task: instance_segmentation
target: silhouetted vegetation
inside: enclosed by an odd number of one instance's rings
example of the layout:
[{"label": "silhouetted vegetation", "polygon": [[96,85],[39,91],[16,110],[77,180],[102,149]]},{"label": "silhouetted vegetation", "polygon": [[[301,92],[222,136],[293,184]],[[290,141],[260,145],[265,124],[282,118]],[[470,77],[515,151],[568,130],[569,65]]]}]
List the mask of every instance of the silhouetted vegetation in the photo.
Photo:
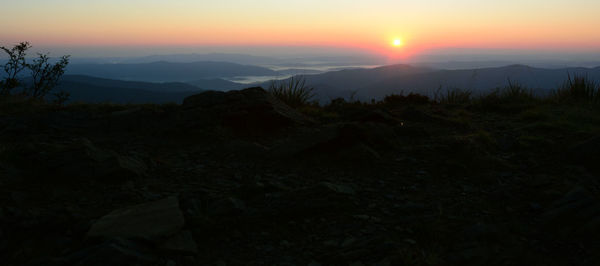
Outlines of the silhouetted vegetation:
[{"label": "silhouetted vegetation", "polygon": [[[8,60],[3,68],[6,74],[0,82],[0,95],[5,96],[15,94],[33,99],[44,99],[53,88],[57,85],[69,62],[69,56],[62,56],[55,64],[49,63],[50,59],[47,54],[40,54],[29,63],[26,59],[27,52],[32,46],[27,42],[23,42],[11,48],[0,47],[8,56]],[[57,98],[55,102],[62,103],[68,99],[68,94],[59,92],[54,94]]]},{"label": "silhouetted vegetation", "polygon": [[522,102],[526,102],[534,100],[534,95],[531,89],[526,88],[526,87],[519,83],[508,79],[508,86],[503,89],[500,93],[502,98],[503,98],[507,101]]},{"label": "silhouetted vegetation", "polygon": [[411,105],[420,105],[429,103],[429,97],[415,93],[409,93],[407,96],[402,93],[398,94],[394,94],[384,97],[382,104],[391,106],[404,105],[410,104]]},{"label": "silhouetted vegetation", "polygon": [[470,103],[472,99],[472,92],[469,90],[464,90],[456,88],[447,90],[443,93],[440,87],[436,92],[434,96],[434,101],[444,104],[448,104],[459,105]]},{"label": "silhouetted vegetation", "polygon": [[581,103],[596,104],[600,103],[600,85],[595,81],[591,80],[588,76],[584,75],[578,75],[576,74],[572,76],[569,73],[568,79],[563,85],[562,87],[555,91],[554,96],[558,102],[562,102]]},{"label": "silhouetted vegetation", "polygon": [[307,105],[314,96],[314,88],[307,85],[306,80],[303,76],[295,76],[285,81],[274,81],[269,85],[268,91],[273,95],[288,105],[295,108],[305,105]]}]

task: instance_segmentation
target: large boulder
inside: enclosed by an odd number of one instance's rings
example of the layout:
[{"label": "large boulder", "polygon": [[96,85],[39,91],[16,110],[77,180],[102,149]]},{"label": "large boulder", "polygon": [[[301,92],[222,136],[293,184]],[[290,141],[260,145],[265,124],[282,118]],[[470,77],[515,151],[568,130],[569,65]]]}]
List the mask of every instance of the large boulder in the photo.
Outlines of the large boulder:
[{"label": "large boulder", "polygon": [[296,124],[308,124],[313,122],[312,120],[287,105],[260,87],[255,87],[242,90],[237,90],[225,92],[213,91],[209,91],[190,96],[184,99],[182,107],[186,120],[193,125],[197,124],[218,123],[234,129],[239,133],[245,133],[266,132]]},{"label": "large boulder", "polygon": [[179,207],[179,203],[177,197],[171,197],[156,201],[118,209],[101,218],[93,224],[87,235],[92,238],[96,237],[101,238],[113,238],[117,237],[131,239],[143,239],[152,241],[158,243],[167,240],[181,230],[184,225],[184,217]]},{"label": "large boulder", "polygon": [[176,254],[185,254],[192,255],[198,253],[198,248],[196,243],[190,231],[182,231],[170,238],[162,244],[159,248],[163,251],[167,253]]}]

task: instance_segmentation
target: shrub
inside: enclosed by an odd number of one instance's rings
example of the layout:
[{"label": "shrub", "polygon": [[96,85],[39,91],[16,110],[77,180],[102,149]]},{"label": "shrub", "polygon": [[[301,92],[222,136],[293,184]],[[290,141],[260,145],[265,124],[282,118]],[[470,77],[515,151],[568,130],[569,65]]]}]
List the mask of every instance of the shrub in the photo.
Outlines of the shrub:
[{"label": "shrub", "polygon": [[27,66],[25,59],[27,49],[31,48],[28,42],[24,42],[17,45],[10,49],[3,46],[0,49],[4,51],[8,55],[9,59],[3,68],[7,75],[4,79],[0,81],[0,95],[6,95],[10,94],[12,90],[20,86],[20,80],[18,79],[19,75]]},{"label": "shrub", "polygon": [[292,77],[287,81],[278,81],[280,82],[273,81],[270,85],[268,91],[273,95],[288,105],[295,108],[303,106],[309,104],[309,102],[314,96],[314,88],[306,85],[306,81],[305,77],[301,76],[295,76],[297,77]]},{"label": "shrub", "polygon": [[421,105],[429,103],[430,99],[426,96],[414,93],[411,93],[405,96],[402,92],[401,94],[395,94],[389,95],[384,98],[382,103],[385,105],[391,106],[408,105]]},{"label": "shrub", "polygon": [[[15,89],[19,89],[20,94],[26,97],[37,99],[42,99],[57,85],[59,80],[64,73],[69,61],[69,56],[62,56],[57,63],[53,64],[49,63],[50,58],[45,54],[38,54],[37,58],[33,59],[31,63],[26,62],[26,51],[32,47],[28,42],[23,42],[11,48],[0,47],[8,56],[8,61],[3,67],[6,74],[3,80],[0,81],[0,95],[9,95],[13,93]],[[29,70],[28,83],[21,80],[23,71]],[[64,97],[68,94],[62,93],[59,98],[64,102]]]}]

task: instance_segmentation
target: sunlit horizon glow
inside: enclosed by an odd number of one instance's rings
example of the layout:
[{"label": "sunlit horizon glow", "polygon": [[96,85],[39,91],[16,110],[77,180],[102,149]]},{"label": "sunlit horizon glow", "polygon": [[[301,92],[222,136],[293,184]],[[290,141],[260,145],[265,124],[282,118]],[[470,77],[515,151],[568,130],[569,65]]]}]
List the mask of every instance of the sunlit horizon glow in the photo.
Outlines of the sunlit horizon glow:
[{"label": "sunlit horizon glow", "polygon": [[37,46],[61,46],[80,47],[103,46],[269,46],[319,46],[352,48],[395,57],[408,57],[435,49],[455,48],[474,49],[509,49],[581,52],[598,52],[600,45],[600,20],[597,16],[600,5],[598,0],[509,0],[498,2],[467,0],[408,1],[396,0],[345,1],[291,0],[287,1],[271,0],[254,1],[234,0],[211,1],[109,0],[100,1],[54,0],[0,0],[3,8],[0,12],[0,46],[27,40]]}]

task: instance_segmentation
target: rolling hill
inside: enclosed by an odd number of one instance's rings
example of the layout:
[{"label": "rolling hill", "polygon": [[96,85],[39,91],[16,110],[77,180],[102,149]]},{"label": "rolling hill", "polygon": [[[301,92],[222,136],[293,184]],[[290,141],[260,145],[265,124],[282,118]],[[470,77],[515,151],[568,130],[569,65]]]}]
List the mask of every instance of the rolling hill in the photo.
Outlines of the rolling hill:
[{"label": "rolling hill", "polygon": [[222,78],[242,76],[273,76],[279,73],[275,71],[264,67],[223,62],[206,61],[189,63],[176,63],[160,61],[161,62],[130,64],[72,64],[67,67],[66,74],[75,75],[84,75],[110,79],[129,80],[152,82],[168,82],[177,81],[181,82],[209,78]]},{"label": "rolling hill", "polygon": [[554,69],[536,68],[523,65],[513,65],[501,67],[475,69],[445,70],[405,65],[393,65],[367,69],[355,69],[336,71],[313,75],[305,75],[306,83],[314,87],[318,100],[323,101],[338,97],[348,97],[355,92],[355,96],[362,100],[378,99],[390,94],[415,92],[431,96],[439,87],[443,90],[457,88],[471,90],[475,94],[486,93],[496,88],[507,86],[508,80],[518,83],[541,93],[545,93],[557,88],[567,79],[569,74],[575,74],[586,75],[595,81],[600,81],[600,67],[592,68],[566,68]]},{"label": "rolling hill", "polygon": [[157,103],[180,102],[187,96],[201,92],[203,90],[195,86],[184,83],[160,83],[138,82],[105,79],[79,75],[64,75],[56,89],[58,91],[62,90],[71,94],[70,101],[95,102],[128,103]]}]

